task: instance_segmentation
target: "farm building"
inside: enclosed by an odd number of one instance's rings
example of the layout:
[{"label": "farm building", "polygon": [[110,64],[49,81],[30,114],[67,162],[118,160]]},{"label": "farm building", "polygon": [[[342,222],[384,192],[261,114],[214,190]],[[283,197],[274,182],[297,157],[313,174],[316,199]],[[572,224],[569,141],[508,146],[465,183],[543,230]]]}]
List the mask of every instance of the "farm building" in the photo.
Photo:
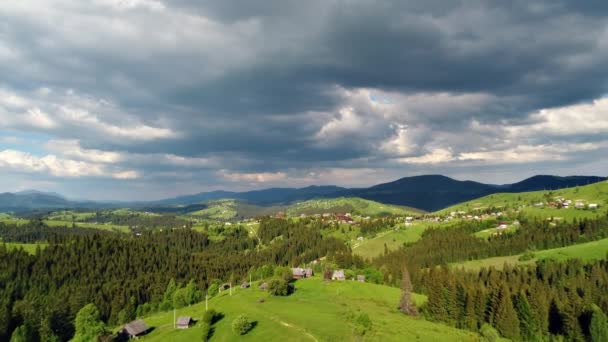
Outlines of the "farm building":
[{"label": "farm building", "polygon": [[342,222],[343,223],[353,223],[353,219],[350,216],[338,214],[339,215],[335,215],[336,219]]},{"label": "farm building", "polygon": [[301,279],[306,277],[306,273],[304,269],[302,268],[292,268],[292,275],[294,279]]},{"label": "farm building", "polygon": [[294,280],[295,279],[299,279],[311,277],[315,274],[311,268],[303,269],[305,268],[292,268],[292,272]]},{"label": "farm building", "polygon": [[268,288],[268,284],[265,282],[263,283],[259,286],[260,290],[267,290]]},{"label": "farm building", "polygon": [[179,329],[188,329],[192,323],[192,318],[188,316],[183,316],[185,317],[180,317],[177,319],[176,326]]},{"label": "farm building", "polygon": [[227,283],[222,284],[219,288],[219,292],[230,289],[231,288],[231,284]]},{"label": "farm building", "polygon": [[365,275],[357,275],[357,281],[361,282],[365,282]]},{"label": "farm building", "polygon": [[129,338],[137,338],[146,334],[149,329],[148,327],[143,320],[136,320],[125,325],[121,331],[120,334],[128,337]]},{"label": "farm building", "polygon": [[250,287],[250,283],[248,282],[244,282],[239,286],[244,289],[246,288],[249,288]]},{"label": "farm building", "polygon": [[333,272],[331,280],[338,280],[342,281],[345,280],[345,275],[344,270],[337,270]]},{"label": "farm building", "polygon": [[589,209],[596,209],[598,208],[598,204],[594,203],[590,203],[588,206]]}]

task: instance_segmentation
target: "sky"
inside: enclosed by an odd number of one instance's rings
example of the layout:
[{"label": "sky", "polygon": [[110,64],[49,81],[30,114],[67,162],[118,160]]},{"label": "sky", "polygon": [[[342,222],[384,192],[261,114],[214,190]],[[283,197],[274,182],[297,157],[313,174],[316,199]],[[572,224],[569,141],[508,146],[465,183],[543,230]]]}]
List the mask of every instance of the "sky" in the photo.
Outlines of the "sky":
[{"label": "sky", "polygon": [[0,2],[0,192],[33,189],[58,192],[73,198],[134,200],[155,199],[219,189],[238,190],[315,185],[367,186],[418,174],[436,174],[498,184],[514,182],[536,174],[607,176],[608,159],[608,2],[602,0],[476,1],[248,0],[24,0]]}]

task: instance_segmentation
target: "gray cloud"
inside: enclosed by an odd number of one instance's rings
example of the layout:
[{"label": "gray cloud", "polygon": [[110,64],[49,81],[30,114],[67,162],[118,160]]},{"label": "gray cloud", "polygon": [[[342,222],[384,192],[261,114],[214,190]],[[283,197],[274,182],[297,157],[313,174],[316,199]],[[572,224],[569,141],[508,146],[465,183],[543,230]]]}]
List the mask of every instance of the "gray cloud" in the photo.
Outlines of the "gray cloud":
[{"label": "gray cloud", "polygon": [[[572,163],[581,164],[583,173],[599,169],[597,165],[584,168],[599,153],[606,152],[603,113],[608,107],[601,101],[608,87],[608,6],[602,1],[516,1],[507,3],[499,1],[312,1],[305,4],[293,1],[187,1],[56,0],[2,3],[0,7],[0,127],[2,135],[44,134],[51,140],[71,140],[84,150],[121,154],[111,170],[135,170],[141,176],[131,184],[155,184],[154,196],[169,190],[155,181],[173,178],[187,189],[203,189],[217,186],[250,187],[256,179],[262,184],[346,182],[330,170],[359,170],[360,176],[371,181],[369,169],[381,177],[395,177],[428,171],[460,175],[477,171],[516,174],[509,161],[458,159],[465,153],[483,153],[485,157],[536,146],[540,149],[566,145],[595,144],[595,148],[572,152],[563,148],[553,154],[564,157],[554,163],[540,157],[530,168],[570,172]],[[48,179],[76,193],[88,182],[115,184],[100,171],[91,179],[75,181]],[[568,123],[569,111],[581,112],[584,119],[597,121],[598,125],[574,125],[570,131],[557,129],[556,125]],[[65,159],[77,159],[83,156],[56,149],[37,153],[39,158],[51,153]],[[8,149],[0,139],[0,151]]]}]

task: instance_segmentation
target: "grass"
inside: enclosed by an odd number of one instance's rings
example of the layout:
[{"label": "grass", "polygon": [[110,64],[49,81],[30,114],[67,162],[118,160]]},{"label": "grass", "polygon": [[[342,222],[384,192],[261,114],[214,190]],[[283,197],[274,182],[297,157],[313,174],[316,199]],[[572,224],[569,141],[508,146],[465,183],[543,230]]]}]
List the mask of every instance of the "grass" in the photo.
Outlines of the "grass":
[{"label": "grass", "polygon": [[91,228],[103,230],[118,231],[118,232],[129,233],[129,227],[120,225],[108,224],[99,223],[77,222],[68,221],[52,220],[45,220],[44,223],[51,227],[66,227],[71,228],[73,224],[79,228]]},{"label": "grass", "polygon": [[[441,210],[435,213],[442,215],[455,211],[473,212],[487,208],[494,207],[500,210],[513,210],[522,207],[525,214],[540,217],[561,217],[567,220],[577,217],[594,217],[608,212],[608,182],[604,181],[598,183],[582,186],[550,191],[538,191],[519,193],[499,193],[486,196],[452,206]],[[596,203],[601,206],[596,210],[558,209],[544,207],[540,208],[534,207],[534,203],[554,201],[556,197],[561,197],[574,201],[581,200],[587,203]]]},{"label": "grass", "polygon": [[5,245],[6,246],[8,250],[22,249],[26,252],[33,255],[36,251],[37,247],[40,246],[41,248],[45,248],[48,244],[40,242],[38,243],[21,243],[5,242],[7,243],[0,242],[0,243]]},{"label": "grass", "polygon": [[521,254],[509,256],[505,256],[482,259],[452,264],[453,267],[462,267],[467,270],[478,270],[484,267],[488,268],[492,266],[499,269],[503,267],[505,263],[513,265],[520,264],[530,264],[539,260],[550,258],[556,260],[561,261],[569,259],[578,258],[584,261],[602,259],[608,257],[608,239],[601,240],[564,247],[539,251],[535,251],[533,259],[526,261],[519,261]]},{"label": "grass", "polygon": [[356,241],[352,242],[352,248],[354,253],[365,258],[371,258],[380,255],[384,252],[384,247],[385,243],[389,250],[395,250],[402,246],[405,243],[414,242],[420,239],[422,234],[430,225],[425,222],[415,222],[412,226],[406,227],[401,224],[398,231],[393,229],[378,233],[375,237],[370,238],[366,238],[362,241]]},{"label": "grass", "polygon": [[[427,321],[420,317],[412,318],[398,312],[397,305],[400,295],[400,289],[378,285],[351,281],[339,282],[326,282],[316,278],[296,281],[296,292],[288,297],[270,297],[255,286],[249,289],[236,289],[230,297],[226,290],[218,296],[209,300],[209,307],[225,316],[214,325],[212,341],[346,341],[356,340],[353,334],[355,317],[362,313],[368,314],[372,322],[372,327],[365,335],[363,340],[376,341],[476,341],[478,336],[472,333]],[[144,318],[145,322],[154,329],[144,340],[149,341],[200,341],[202,337],[201,328],[196,326],[186,330],[180,331],[173,329],[173,311],[157,314]],[[231,329],[231,323],[239,314],[245,314],[252,320],[256,321],[256,326],[246,335],[238,336]],[[202,303],[176,311],[178,316],[191,316],[198,321],[204,314],[206,304]],[[424,296],[415,295],[414,299],[420,304],[426,300]],[[262,304],[257,301],[261,298],[265,299]]]},{"label": "grass", "polygon": [[419,210],[410,208],[384,204],[359,198],[349,197],[340,197],[342,198],[327,199],[311,200],[297,203],[290,206],[286,209],[287,216],[298,216],[302,214],[306,215],[327,213],[344,213],[349,212],[363,216],[387,216],[391,215],[400,216],[412,215],[422,213]]}]

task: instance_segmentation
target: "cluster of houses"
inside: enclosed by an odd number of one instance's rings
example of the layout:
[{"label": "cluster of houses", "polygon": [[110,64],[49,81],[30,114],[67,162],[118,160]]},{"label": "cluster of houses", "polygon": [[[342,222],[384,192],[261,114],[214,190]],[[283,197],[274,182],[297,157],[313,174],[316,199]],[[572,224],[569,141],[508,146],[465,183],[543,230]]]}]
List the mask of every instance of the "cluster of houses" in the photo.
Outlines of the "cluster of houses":
[{"label": "cluster of houses", "polygon": [[596,203],[588,203],[587,201],[580,199],[572,200],[561,197],[555,197],[554,200],[546,203],[544,202],[539,202],[534,204],[535,207],[542,207],[546,206],[559,209],[568,209],[572,208],[579,209],[596,209],[600,206]]}]

